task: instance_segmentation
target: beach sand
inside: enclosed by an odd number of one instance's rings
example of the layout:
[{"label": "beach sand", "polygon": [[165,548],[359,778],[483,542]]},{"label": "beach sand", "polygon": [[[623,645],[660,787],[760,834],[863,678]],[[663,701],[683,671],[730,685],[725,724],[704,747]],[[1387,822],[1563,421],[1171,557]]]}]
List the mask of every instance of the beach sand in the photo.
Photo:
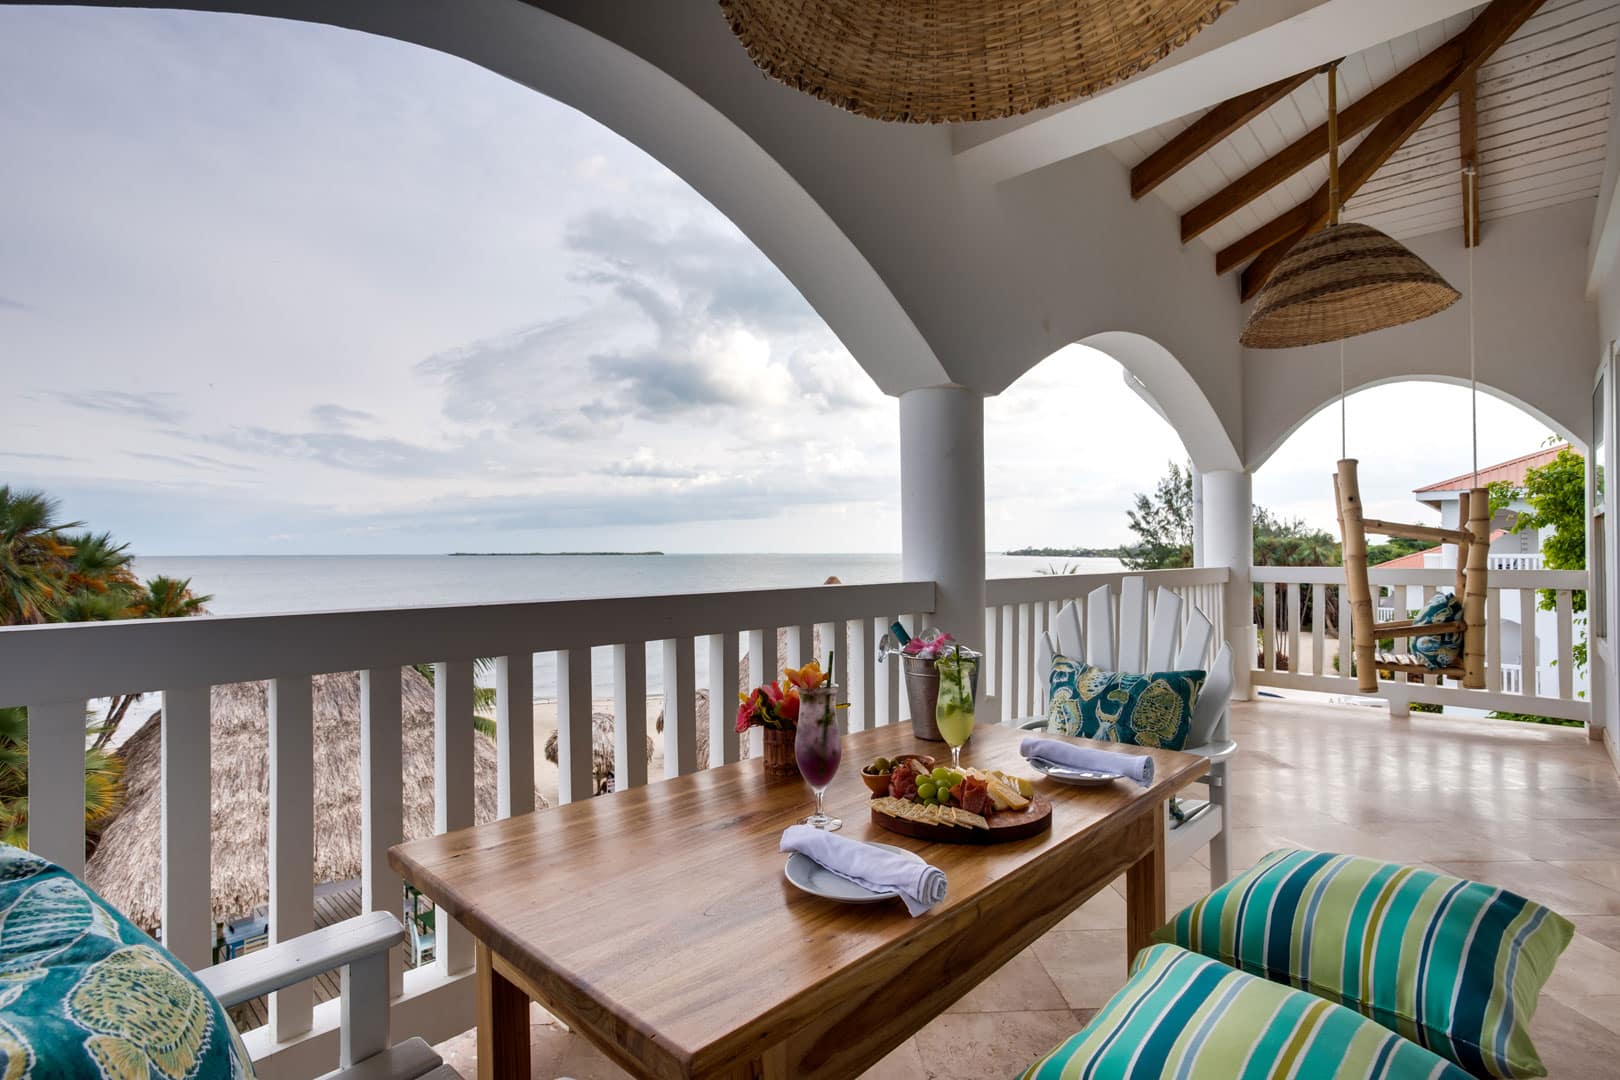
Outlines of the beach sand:
[{"label": "beach sand", "polygon": [[[536,787],[552,807],[559,804],[558,791],[559,782],[558,767],[545,758],[544,747],[558,725],[558,702],[552,701],[537,701],[534,706],[534,752]],[[648,696],[646,707],[647,735],[652,739],[654,750],[648,769],[648,780],[663,779],[663,735],[655,730],[656,720],[663,707],[663,695]],[[613,699],[594,699],[591,711],[612,713],[615,709]]]}]

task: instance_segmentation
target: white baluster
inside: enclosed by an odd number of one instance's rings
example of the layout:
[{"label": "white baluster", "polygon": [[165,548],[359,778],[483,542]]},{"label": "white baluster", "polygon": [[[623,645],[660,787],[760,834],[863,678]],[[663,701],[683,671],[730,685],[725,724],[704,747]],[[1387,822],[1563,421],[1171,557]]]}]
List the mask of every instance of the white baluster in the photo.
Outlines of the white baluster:
[{"label": "white baluster", "polygon": [[[473,665],[470,660],[435,664],[435,833],[445,833],[474,825],[474,742],[476,732],[473,721]],[[474,942],[467,930],[441,910],[436,917],[436,966],[443,975],[456,975],[473,968]]]},{"label": "white baluster", "polygon": [[84,797],[86,742],[86,704],[85,700],[27,706],[28,824],[28,846],[31,851],[62,866],[69,873],[82,876],[85,859]]},{"label": "white baluster", "polygon": [[856,730],[868,730],[876,726],[876,648],[872,618],[867,617],[854,620],[850,623],[848,640],[849,658],[847,669],[851,677],[849,695],[851,706],[850,726]]},{"label": "white baluster", "polygon": [[557,652],[559,801],[565,803],[591,798],[596,793],[593,763],[593,747],[591,651],[587,645]]},{"label": "white baluster", "polygon": [[[388,847],[403,841],[402,670],[391,667],[360,672],[361,712],[360,742],[362,910],[384,911],[399,918],[403,910],[403,889],[400,877],[387,863]],[[389,965],[389,997],[397,997],[402,991],[403,966],[395,952]]]},{"label": "white baluster", "polygon": [[1300,656],[1301,588],[1298,582],[1289,582],[1286,588],[1287,617],[1288,621],[1288,660],[1290,673],[1301,674]]},{"label": "white baluster", "polygon": [[694,641],[690,636],[663,641],[663,667],[665,728],[664,733],[664,761],[666,779],[697,771],[695,738],[696,728],[695,708]]},{"label": "white baluster", "polygon": [[163,944],[183,963],[195,970],[211,965],[214,925],[211,904],[211,842],[210,687],[164,690],[161,741]]},{"label": "white baluster", "polygon": [[498,814],[503,818],[532,812],[535,806],[534,753],[533,654],[525,651],[496,658],[496,710],[498,765]]},{"label": "white baluster", "polygon": [[[750,692],[755,688],[770,682],[776,677],[777,657],[777,627],[765,627],[747,632],[750,667],[749,686],[740,687],[740,692]],[[750,741],[750,757],[756,759],[763,756],[763,728],[751,727],[748,733]]]},{"label": "white baluster", "polygon": [[[886,655],[880,663],[877,672],[880,707],[879,712],[879,724],[886,725],[898,723],[901,717],[902,671],[899,660],[892,655]],[[888,632],[895,619],[880,617],[879,621],[882,626],[880,634]]]},{"label": "white baluster", "polygon": [[1326,586],[1320,583],[1312,585],[1312,637],[1313,649],[1312,674],[1320,678],[1324,673],[1325,661]]},{"label": "white baluster", "polygon": [[1348,601],[1348,588],[1341,585],[1336,590],[1338,609],[1337,625],[1339,654],[1339,677],[1349,682],[1353,680],[1352,672],[1353,662],[1353,632]]},{"label": "white baluster", "polygon": [[646,692],[646,643],[640,640],[614,645],[615,790],[624,790],[644,785],[648,782]]},{"label": "white baluster", "polygon": [[[822,643],[822,654],[821,659],[824,669],[828,666],[830,656],[836,655],[838,687],[835,702],[849,702],[849,690],[850,658],[848,650],[847,625],[842,619],[834,622],[817,624],[816,628]],[[848,733],[850,720],[848,710],[835,710],[841,731]]]},{"label": "white baluster", "polygon": [[1486,610],[1486,690],[1500,692],[1505,690],[1502,678],[1501,639],[1501,607],[1500,588],[1488,588]]},{"label": "white baluster", "polygon": [[1275,654],[1276,624],[1275,584],[1269,581],[1262,585],[1263,599],[1262,653],[1264,660],[1264,668],[1268,673],[1277,671]]},{"label": "white baluster", "polygon": [[1536,623],[1536,591],[1528,588],[1519,590],[1521,619],[1520,624],[1521,658],[1523,693],[1528,696],[1538,696],[1537,675],[1539,665],[1538,644],[1535,631]]},{"label": "white baluster", "polygon": [[[314,746],[312,680],[308,675],[275,678],[269,684],[269,939],[272,944],[289,941],[314,930]],[[314,982],[306,981],[269,994],[269,1024],[275,1041],[286,1041],[311,1030]]]},{"label": "white baluster", "polygon": [[707,668],[709,756],[708,768],[738,761],[738,738],[735,726],[739,658],[737,633],[733,631],[707,636],[709,653]]},{"label": "white baluster", "polygon": [[1040,605],[1033,603],[1020,605],[1021,629],[1020,647],[1021,651],[1022,693],[1021,698],[1026,712],[1032,714],[1038,712],[1040,696],[1037,687],[1037,678],[1035,665],[1037,633],[1036,608]]},{"label": "white baluster", "polygon": [[1009,604],[1003,607],[1003,644],[1002,697],[1010,716],[1017,717],[1024,715],[1023,700],[1020,694],[1019,677],[1021,662],[1019,635],[1019,608],[1017,604]]},{"label": "white baluster", "polygon": [[1558,697],[1565,700],[1574,699],[1573,681],[1575,664],[1573,658],[1573,595],[1571,590],[1561,589],[1556,592],[1557,639],[1557,668]]}]

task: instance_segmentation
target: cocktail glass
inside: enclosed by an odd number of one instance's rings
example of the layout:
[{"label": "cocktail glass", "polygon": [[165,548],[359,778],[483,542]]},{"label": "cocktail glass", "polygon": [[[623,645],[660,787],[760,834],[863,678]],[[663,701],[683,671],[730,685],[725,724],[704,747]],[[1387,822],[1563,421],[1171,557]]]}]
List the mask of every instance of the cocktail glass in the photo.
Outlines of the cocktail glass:
[{"label": "cocktail glass", "polygon": [[976,659],[956,649],[935,661],[939,675],[939,689],[935,714],[935,722],[941,736],[951,749],[953,769],[960,769],[961,748],[971,737],[975,720],[975,703],[973,689]]},{"label": "cocktail glass", "polygon": [[814,791],[816,798],[816,811],[800,823],[829,831],[841,829],[842,821],[825,813],[824,796],[841,763],[841,735],[835,711],[837,688],[828,683],[820,687],[799,690],[800,702],[795,739],[795,757],[801,773]]}]

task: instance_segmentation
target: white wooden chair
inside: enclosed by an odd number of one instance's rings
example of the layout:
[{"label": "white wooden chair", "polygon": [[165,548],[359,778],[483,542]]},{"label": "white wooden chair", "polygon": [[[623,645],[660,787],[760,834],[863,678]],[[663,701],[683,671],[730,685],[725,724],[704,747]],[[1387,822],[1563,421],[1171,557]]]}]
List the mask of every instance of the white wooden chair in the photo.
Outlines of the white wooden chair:
[{"label": "white wooden chair", "polygon": [[[1060,610],[1054,625],[1037,644],[1037,671],[1041,673],[1041,699],[1044,703],[1054,653],[1111,671],[1146,672],[1170,670],[1208,670],[1207,678],[1195,706],[1193,731],[1211,733],[1200,745],[1185,748],[1209,760],[1209,770],[1199,781],[1207,788],[1207,799],[1179,799],[1184,818],[1169,820],[1167,865],[1178,865],[1208,844],[1212,887],[1223,885],[1229,878],[1228,762],[1238,749],[1229,734],[1229,707],[1234,681],[1233,658],[1230,646],[1223,641],[1212,664],[1205,661],[1215,628],[1197,608],[1189,610],[1183,627],[1183,599],[1167,589],[1158,589],[1151,627],[1148,623],[1145,579],[1131,576],[1122,580],[1119,600],[1117,646],[1112,589],[1103,584],[1086,598],[1084,626],[1079,607],[1071,601]],[[1025,730],[1043,730],[1047,724],[1044,716],[1017,722]]]},{"label": "white wooden chair", "polygon": [[390,988],[389,951],[406,939],[401,922],[386,911],[373,911],[195,972],[197,978],[225,1009],[329,971],[341,969],[340,1067],[322,1080],[457,1080],[457,1076],[422,1038],[415,1037],[389,1045]]}]

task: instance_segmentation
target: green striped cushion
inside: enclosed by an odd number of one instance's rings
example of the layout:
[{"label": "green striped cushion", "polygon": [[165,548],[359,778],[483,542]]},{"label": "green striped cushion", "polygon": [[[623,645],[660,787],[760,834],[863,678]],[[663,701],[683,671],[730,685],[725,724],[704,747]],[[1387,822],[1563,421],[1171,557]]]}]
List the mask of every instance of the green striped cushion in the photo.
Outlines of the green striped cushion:
[{"label": "green striped cushion", "polygon": [[1537,1077],[1547,1075],[1530,1039],[1529,1026],[1542,987],[1574,932],[1570,922],[1550,910],[1506,890],[1429,871],[1360,857],[1285,848],[1267,855],[1255,867],[1176,915],[1155,937],[1342,1004],[1453,1061],[1476,1077]]},{"label": "green striped cushion", "polygon": [[1347,1009],[1311,995],[1260,979],[1172,945],[1156,945],[1139,953],[1131,979],[1084,1028],[1029,1069],[1022,1080],[1388,1080],[1467,1080],[1467,1075],[1443,1059]]}]

